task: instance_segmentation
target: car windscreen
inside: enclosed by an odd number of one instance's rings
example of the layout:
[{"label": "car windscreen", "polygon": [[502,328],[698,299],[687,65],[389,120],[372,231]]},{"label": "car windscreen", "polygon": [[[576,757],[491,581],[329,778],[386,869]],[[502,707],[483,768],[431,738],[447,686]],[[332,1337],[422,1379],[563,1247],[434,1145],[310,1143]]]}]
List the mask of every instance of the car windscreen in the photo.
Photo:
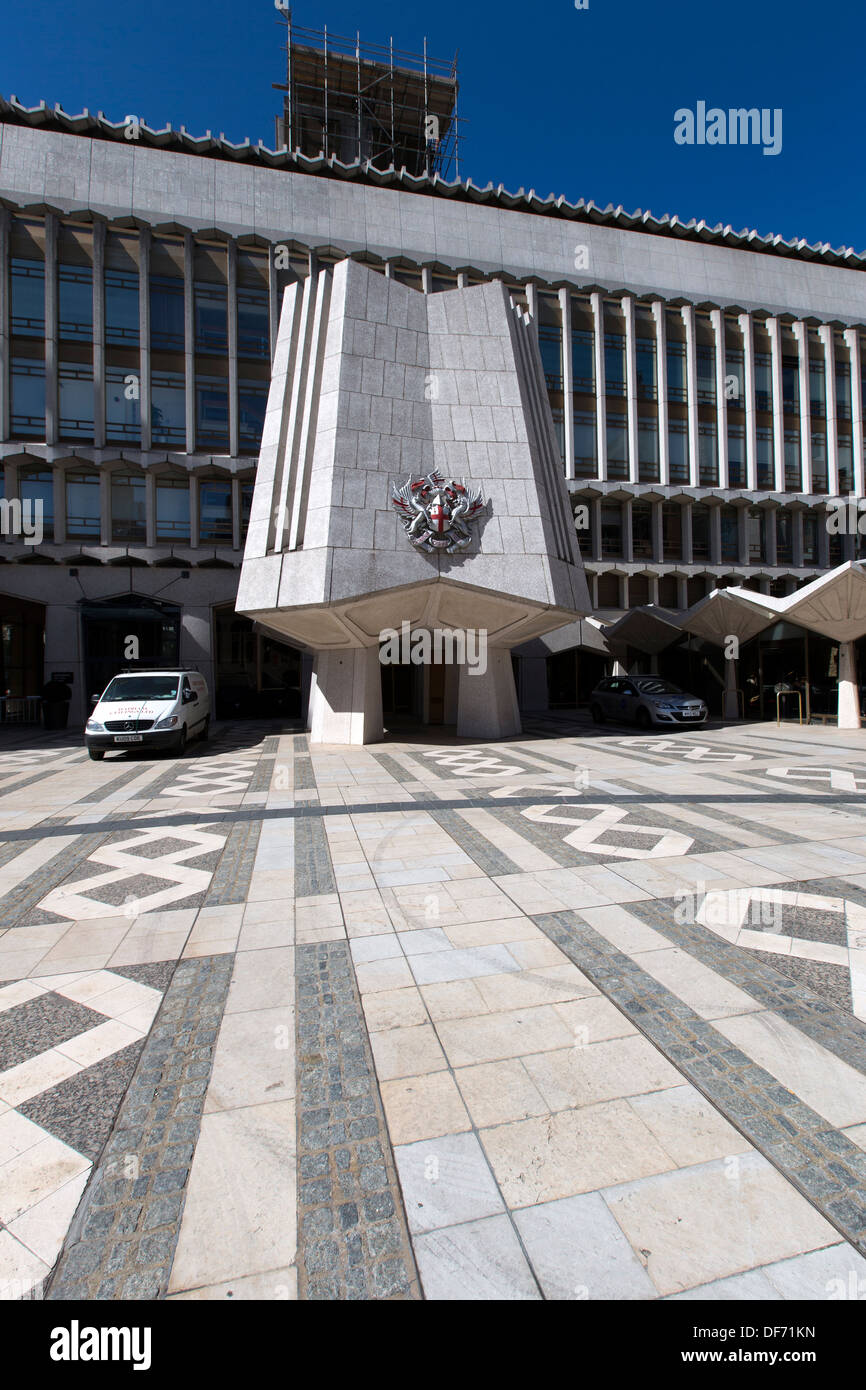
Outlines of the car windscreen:
[{"label": "car windscreen", "polygon": [[143,676],[116,678],[112,680],[101,698],[104,702],[137,701],[163,701],[176,699],[178,691],[178,677],[174,675],[151,675]]},{"label": "car windscreen", "polygon": [[659,678],[643,679],[637,682],[638,688],[642,693],[654,695],[658,694],[673,695],[679,695],[683,693],[679,687],[665,680]]}]

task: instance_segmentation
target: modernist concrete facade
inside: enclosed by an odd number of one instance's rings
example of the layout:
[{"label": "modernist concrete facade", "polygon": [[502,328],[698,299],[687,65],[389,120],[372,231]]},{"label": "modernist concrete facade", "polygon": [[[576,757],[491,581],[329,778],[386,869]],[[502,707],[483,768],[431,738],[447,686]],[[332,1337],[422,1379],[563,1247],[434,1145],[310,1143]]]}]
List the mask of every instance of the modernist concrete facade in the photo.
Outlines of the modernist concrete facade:
[{"label": "modernist concrete facade", "polygon": [[[782,598],[834,565],[860,557],[860,536],[828,533],[824,518],[832,497],[864,494],[863,357],[866,332],[864,261],[853,253],[614,210],[319,161],[142,127],[136,140],[125,139],[123,124],[1,103],[0,110],[0,444],[7,496],[50,502],[53,532],[35,547],[8,536],[0,590],[30,622],[28,603],[43,610],[45,670],[76,671],[74,718],[87,712],[83,608],[97,599],[145,599],[177,605],[180,659],[196,661],[218,685],[245,663],[263,690],[262,636],[239,663],[218,652],[217,625],[232,645],[231,625],[283,291],[348,258],[365,261],[374,273],[429,297],[497,279],[528,317],[542,365],[562,472],[573,503],[592,610],[604,623],[650,601],[681,613],[722,582]],[[544,654],[606,650],[585,621],[533,639],[518,652],[518,690],[524,704],[544,704]]]}]

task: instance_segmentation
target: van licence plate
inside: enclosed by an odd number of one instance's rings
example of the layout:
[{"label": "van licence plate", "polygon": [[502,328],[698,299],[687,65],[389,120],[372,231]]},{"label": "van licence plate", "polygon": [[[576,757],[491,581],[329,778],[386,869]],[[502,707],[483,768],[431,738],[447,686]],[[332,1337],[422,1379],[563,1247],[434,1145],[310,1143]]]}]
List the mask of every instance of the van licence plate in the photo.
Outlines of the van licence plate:
[{"label": "van licence plate", "polygon": [[139,734],[132,734],[130,735],[118,735],[114,736],[114,740],[115,744],[133,743],[143,742],[143,735]]}]

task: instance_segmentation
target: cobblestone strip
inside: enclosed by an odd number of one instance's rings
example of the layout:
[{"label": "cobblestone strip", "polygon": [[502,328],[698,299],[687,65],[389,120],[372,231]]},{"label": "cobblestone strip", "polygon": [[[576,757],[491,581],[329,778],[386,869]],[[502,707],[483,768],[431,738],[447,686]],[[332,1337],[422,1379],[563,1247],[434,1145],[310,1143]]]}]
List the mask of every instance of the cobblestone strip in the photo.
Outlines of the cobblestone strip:
[{"label": "cobblestone strip", "polygon": [[437,822],[489,877],[508,875],[521,872],[519,865],[494,846],[486,837],[455,811],[446,810],[430,811],[431,819]]},{"label": "cobblestone strip", "polygon": [[296,820],[294,846],[295,874],[295,892],[296,898],[336,893],[336,883],[333,872],[327,838],[320,812],[316,807],[317,814],[313,817],[300,817]]},{"label": "cobblestone strip", "polygon": [[421,1298],[420,1289],[348,943],[337,941],[296,947],[298,1066],[298,1163],[299,1297],[312,1300],[400,1300]]},{"label": "cobblestone strip", "polygon": [[316,783],[309,746],[309,741],[306,735],[297,735],[294,739],[293,759],[294,763],[294,786],[296,790],[316,790]]},{"label": "cobblestone strip", "polygon": [[[81,836],[74,845],[66,846],[44,864],[33,874],[14,888],[0,900],[0,922],[4,929],[27,925],[27,916],[36,909],[40,901],[54,888],[58,886],[98,848],[108,839],[108,833],[101,827],[99,832]],[[25,842],[21,851],[27,847]]]},{"label": "cobblestone strip", "polygon": [[275,762],[274,755],[260,758],[247,788],[247,792],[269,791]]},{"label": "cobblestone strip", "polygon": [[593,929],[574,911],[533,916],[538,926],[665,1056],[862,1254],[866,1254],[866,1154],[845,1135],[833,1127],[678,998]]},{"label": "cobblestone strip", "polygon": [[176,968],[103,1152],[91,1175],[45,1295],[47,1299],[156,1299],[165,1297],[182,1216],[190,1165],[198,1135],[215,1045],[233,967],[233,953],[181,961]]},{"label": "cobblestone strip", "polygon": [[245,902],[252,874],[261,833],[261,820],[256,818],[234,823],[228,835],[205,900],[205,906],[236,904]]},{"label": "cobblestone strip", "polygon": [[[800,984],[757,957],[755,953],[728,943],[700,924],[678,923],[673,916],[682,901],[670,899],[630,903],[627,910],[681,948],[803,1032],[842,1060],[866,1075],[866,1025],[844,1009],[821,998],[807,986]],[[774,890],[807,892],[818,887],[822,894],[845,896],[845,888],[835,880],[821,880],[815,885],[796,883],[771,885]]]}]

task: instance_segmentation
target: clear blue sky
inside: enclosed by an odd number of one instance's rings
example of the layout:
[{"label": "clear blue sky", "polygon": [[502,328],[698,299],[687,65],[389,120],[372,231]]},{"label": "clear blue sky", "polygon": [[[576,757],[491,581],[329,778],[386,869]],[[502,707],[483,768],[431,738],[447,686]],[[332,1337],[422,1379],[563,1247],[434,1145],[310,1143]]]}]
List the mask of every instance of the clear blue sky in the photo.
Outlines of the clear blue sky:
[{"label": "clear blue sky", "polygon": [[[430,6],[385,0],[302,0],[293,8],[297,23],[348,35],[360,27],[362,39],[418,50],[426,32],[431,54],[448,58],[458,49],[464,138],[461,172],[478,183],[528,189],[690,217],[865,249],[866,188],[862,159],[864,0],[837,0],[829,6],[798,0],[731,0],[711,6],[692,0],[590,0],[588,10],[576,11],[573,0],[485,3],[480,0],[439,0]],[[101,109],[114,120],[138,113],[154,126],[183,124],[194,135],[211,129],[230,138],[272,141],[280,96],[270,84],[284,79],[281,31],[272,0],[148,1],[140,4],[111,0],[38,1],[7,12],[0,61],[0,92],[30,104],[59,102],[68,112]],[[783,147],[777,156],[764,156],[760,147],[679,146],[673,141],[674,111],[700,102],[710,107],[783,108]]]}]

